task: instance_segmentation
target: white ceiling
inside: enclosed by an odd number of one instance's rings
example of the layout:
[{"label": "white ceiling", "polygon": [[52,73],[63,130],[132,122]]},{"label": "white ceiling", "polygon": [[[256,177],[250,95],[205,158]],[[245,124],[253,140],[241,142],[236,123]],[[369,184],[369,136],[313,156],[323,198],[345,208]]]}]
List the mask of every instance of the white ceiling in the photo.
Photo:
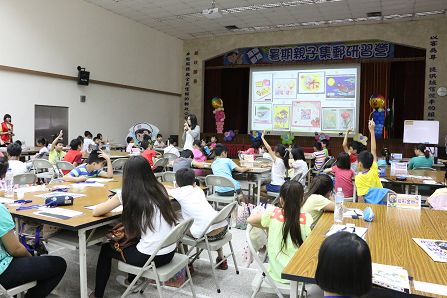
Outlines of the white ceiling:
[{"label": "white ceiling", "polygon": [[[86,1],[170,35],[183,39],[267,31],[280,31],[319,26],[335,26],[364,23],[387,22],[437,17],[446,17],[447,0],[300,0],[296,1],[290,0],[215,0],[215,6],[221,11],[222,17],[214,19],[208,19],[201,14],[202,10],[211,8],[212,0],[84,0]],[[367,17],[367,12],[382,12],[382,17]],[[236,30],[229,30],[224,27],[229,25],[235,25],[240,28]]]}]

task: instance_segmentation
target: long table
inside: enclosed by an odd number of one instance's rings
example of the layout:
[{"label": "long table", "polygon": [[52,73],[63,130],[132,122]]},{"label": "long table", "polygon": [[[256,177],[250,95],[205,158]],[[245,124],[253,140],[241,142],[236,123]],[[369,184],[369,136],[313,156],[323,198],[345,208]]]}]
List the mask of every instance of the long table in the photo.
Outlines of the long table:
[{"label": "long table", "polygon": [[[53,242],[66,246],[79,249],[80,279],[80,298],[88,298],[87,281],[87,266],[86,251],[87,247],[103,241],[104,237],[104,231],[95,234],[96,229],[109,229],[105,226],[119,221],[120,213],[109,213],[101,217],[93,217],[91,210],[84,207],[98,204],[107,200],[109,194],[109,190],[116,188],[121,188],[122,180],[121,176],[115,176],[113,181],[106,183],[104,187],[93,187],[89,186],[81,188],[77,187],[71,187],[68,192],[85,194],[85,197],[75,198],[73,206],[65,206],[60,208],[64,208],[83,212],[83,214],[66,220],[63,220],[51,217],[47,217],[34,214],[37,210],[29,210],[17,211],[15,207],[6,205],[10,212],[15,219],[22,219],[58,227],[64,230],[49,239]],[[48,191],[39,191],[26,193],[24,199],[34,201],[28,205],[35,204],[43,204],[45,199],[35,196],[44,193],[48,193]],[[74,185],[76,184],[63,183],[69,185]]]},{"label": "long table", "polygon": [[384,178],[388,181],[383,181],[383,183],[387,183],[401,185],[405,185],[405,191],[408,195],[410,185],[415,185],[415,193],[418,194],[418,190],[419,186],[424,186],[429,187],[434,189],[441,188],[446,186],[445,182],[445,178],[446,172],[444,171],[420,170],[408,170],[408,175],[417,176],[422,176],[431,177],[437,184],[426,184],[423,179],[416,178],[412,177],[408,177],[406,180],[402,181],[403,180],[398,180],[396,176],[391,175],[391,171],[390,167],[387,167],[386,171],[386,175]]},{"label": "long table", "polygon": [[[420,281],[443,285],[447,285],[447,263],[434,262],[411,238],[438,239],[447,240],[447,211],[435,211],[427,209],[415,210],[396,208],[388,208],[382,205],[370,205],[358,203],[345,203],[347,207],[363,209],[369,205],[375,213],[375,218],[373,222],[369,223],[359,219],[345,219],[345,223],[353,223],[357,226],[367,227],[366,239],[371,252],[372,262],[382,264],[400,266],[408,270],[409,275],[416,281]],[[315,283],[315,275],[318,259],[318,252],[327,232],[333,224],[333,213],[325,213],[319,220],[314,229],[285,268],[281,277],[290,281],[291,291],[291,297],[297,297],[298,282]],[[375,287],[372,292],[378,297],[384,293],[402,296],[410,296],[410,295]],[[412,294],[435,297],[443,297],[438,295],[417,291],[410,282]]]}]

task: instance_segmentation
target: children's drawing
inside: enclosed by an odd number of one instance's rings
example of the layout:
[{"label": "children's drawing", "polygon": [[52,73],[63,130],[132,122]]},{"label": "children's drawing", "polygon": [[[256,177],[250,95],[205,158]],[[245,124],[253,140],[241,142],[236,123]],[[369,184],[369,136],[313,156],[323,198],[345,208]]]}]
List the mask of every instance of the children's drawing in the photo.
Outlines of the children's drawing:
[{"label": "children's drawing", "polygon": [[318,101],[293,101],[292,104],[292,127],[311,127],[316,130],[320,130],[320,115],[321,103]]},{"label": "children's drawing", "polygon": [[326,76],[326,96],[328,99],[333,98],[338,98],[336,99],[343,98],[350,99],[355,98],[356,84],[356,77],[353,75],[343,75],[339,76]]},{"label": "children's drawing", "polygon": [[253,93],[253,100],[256,101],[271,101],[272,99],[272,74],[263,74],[258,73],[252,77],[255,83],[252,91]]},{"label": "children's drawing", "polygon": [[341,130],[345,130],[349,128],[353,128],[354,126],[353,119],[354,121],[354,110],[352,109],[345,109],[341,108],[340,110],[339,108],[339,118],[340,124],[339,126]]},{"label": "children's drawing", "polygon": [[271,124],[272,122],[272,116],[271,105],[269,104],[254,104],[253,117],[253,122],[259,124]]},{"label": "children's drawing", "polygon": [[282,130],[289,130],[290,128],[290,105],[274,105],[273,125],[273,129]]},{"label": "children's drawing", "polygon": [[324,93],[325,91],[324,76],[324,72],[300,72],[299,75],[299,89],[298,93],[302,94],[315,93]]},{"label": "children's drawing", "polygon": [[282,99],[291,98],[291,99],[296,98],[297,90],[297,82],[295,78],[275,78],[274,83],[274,98]]},{"label": "children's drawing", "polygon": [[323,108],[322,111],[322,129],[323,131],[328,130],[337,130],[337,119],[338,111],[337,109],[329,108]]}]

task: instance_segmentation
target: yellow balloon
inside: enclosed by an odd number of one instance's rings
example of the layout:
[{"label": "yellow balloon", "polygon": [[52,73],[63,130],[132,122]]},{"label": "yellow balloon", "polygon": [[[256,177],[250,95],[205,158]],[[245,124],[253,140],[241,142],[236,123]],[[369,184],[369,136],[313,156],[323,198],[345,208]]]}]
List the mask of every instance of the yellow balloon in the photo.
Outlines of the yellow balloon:
[{"label": "yellow balloon", "polygon": [[212,107],[215,109],[223,107],[223,102],[221,98],[215,97],[211,100]]}]

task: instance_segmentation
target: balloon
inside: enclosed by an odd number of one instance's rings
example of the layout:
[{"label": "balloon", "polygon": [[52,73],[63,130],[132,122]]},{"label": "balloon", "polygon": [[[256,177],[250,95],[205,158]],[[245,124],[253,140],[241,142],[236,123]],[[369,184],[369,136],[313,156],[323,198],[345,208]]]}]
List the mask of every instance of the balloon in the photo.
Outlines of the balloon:
[{"label": "balloon", "polygon": [[259,140],[260,142],[262,133],[261,131],[252,131],[249,135],[250,141],[253,142],[257,140]]},{"label": "balloon", "polygon": [[295,138],[289,131],[288,133],[286,133],[282,135],[281,136],[281,140],[283,145],[291,145],[293,142]]},{"label": "balloon", "polygon": [[233,130],[230,130],[224,133],[224,141],[228,142],[232,141],[236,134],[235,133]]},{"label": "balloon", "polygon": [[370,101],[370,106],[374,109],[384,109],[386,104],[386,100],[385,100],[384,96],[380,95],[372,95],[370,98],[369,103]]},{"label": "balloon", "polygon": [[211,103],[213,108],[215,109],[223,107],[223,103],[222,99],[218,97],[214,97],[213,99],[212,97]]}]

